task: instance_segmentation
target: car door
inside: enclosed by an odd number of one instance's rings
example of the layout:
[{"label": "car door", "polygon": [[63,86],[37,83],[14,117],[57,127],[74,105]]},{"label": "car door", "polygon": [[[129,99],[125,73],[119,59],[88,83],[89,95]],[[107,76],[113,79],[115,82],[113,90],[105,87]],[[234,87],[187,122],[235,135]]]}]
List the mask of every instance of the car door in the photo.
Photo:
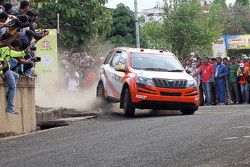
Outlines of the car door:
[{"label": "car door", "polygon": [[107,96],[111,98],[119,99],[120,94],[118,90],[119,90],[118,87],[119,87],[116,80],[117,79],[116,76],[115,66],[118,65],[122,52],[122,51],[117,50],[119,51],[115,51],[115,52],[110,61],[108,65],[107,63],[104,71],[104,75],[106,83],[106,86]]},{"label": "car door", "polygon": [[[126,78],[126,72],[115,71],[116,79],[117,88],[119,93],[121,94],[122,89],[124,82]],[[119,65],[123,65],[127,67],[128,65],[128,53],[125,51],[124,50],[121,54],[118,64]]]}]

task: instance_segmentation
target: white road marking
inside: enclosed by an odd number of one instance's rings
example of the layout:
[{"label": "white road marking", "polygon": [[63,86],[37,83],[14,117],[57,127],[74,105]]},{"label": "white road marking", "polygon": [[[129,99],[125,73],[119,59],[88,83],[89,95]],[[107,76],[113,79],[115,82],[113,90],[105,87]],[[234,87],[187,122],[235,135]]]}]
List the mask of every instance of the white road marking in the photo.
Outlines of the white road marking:
[{"label": "white road marking", "polygon": [[250,138],[250,136],[243,136],[243,138]]},{"label": "white road marking", "polygon": [[236,127],[232,127],[232,129],[250,129],[250,126],[238,126]]},{"label": "white road marking", "polygon": [[224,138],[224,140],[229,140],[238,139],[240,137],[227,137],[229,138]]}]

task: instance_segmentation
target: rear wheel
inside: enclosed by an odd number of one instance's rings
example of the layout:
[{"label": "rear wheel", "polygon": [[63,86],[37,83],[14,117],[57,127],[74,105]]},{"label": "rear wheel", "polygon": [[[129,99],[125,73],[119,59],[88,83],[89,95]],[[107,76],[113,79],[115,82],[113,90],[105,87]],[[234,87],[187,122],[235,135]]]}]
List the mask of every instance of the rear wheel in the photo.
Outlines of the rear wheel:
[{"label": "rear wheel", "polygon": [[105,91],[103,83],[99,83],[98,87],[97,88],[97,94],[96,94],[98,101],[98,106],[102,111],[103,109],[105,113],[106,112],[111,109],[111,104],[109,103],[108,102],[105,96],[105,92],[104,94]]},{"label": "rear wheel", "polygon": [[101,100],[105,100],[104,89],[103,83],[99,83],[99,85],[97,87],[97,98]]},{"label": "rear wheel", "polygon": [[123,111],[124,109],[125,116],[130,117],[132,117],[134,115],[135,111],[135,107],[133,107],[133,105],[130,92],[129,89],[130,88],[126,88],[124,96],[124,100]]}]

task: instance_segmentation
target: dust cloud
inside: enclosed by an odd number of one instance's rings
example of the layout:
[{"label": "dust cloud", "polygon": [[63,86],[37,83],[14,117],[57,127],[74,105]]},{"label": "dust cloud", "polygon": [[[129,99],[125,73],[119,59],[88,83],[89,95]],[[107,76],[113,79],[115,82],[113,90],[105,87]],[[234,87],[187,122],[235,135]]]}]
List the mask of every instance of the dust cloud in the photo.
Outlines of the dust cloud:
[{"label": "dust cloud", "polygon": [[82,111],[87,111],[96,110],[98,107],[98,102],[96,96],[96,86],[94,86],[90,89],[86,90],[80,90],[77,92],[70,92],[66,90],[60,89],[52,89],[54,88],[46,89],[37,89],[36,92],[36,105],[39,106],[46,107],[50,107],[54,108],[59,107],[71,108],[78,109]]},{"label": "dust cloud", "polygon": [[[49,107],[53,108],[62,107],[76,109],[82,111],[91,111],[98,110],[99,108],[100,101],[97,100],[96,95],[96,91],[99,71],[100,67],[103,62],[105,57],[114,46],[107,42],[102,42],[97,39],[91,42],[88,47],[91,48],[89,52],[80,52],[72,50],[68,51],[64,50],[63,48],[59,49],[61,54],[59,56],[59,79],[54,83],[50,83],[48,87],[40,87],[38,78],[38,86],[36,86],[36,105],[40,107]],[[79,75],[83,74],[84,77],[80,77],[81,79],[84,78],[83,82],[88,81],[86,75],[90,72],[94,72],[97,78],[93,79],[93,78],[89,80],[92,86],[87,86],[89,89],[83,88],[82,82],[80,85],[82,88],[76,91],[68,91],[68,80],[67,75],[72,73],[78,72]]]}]

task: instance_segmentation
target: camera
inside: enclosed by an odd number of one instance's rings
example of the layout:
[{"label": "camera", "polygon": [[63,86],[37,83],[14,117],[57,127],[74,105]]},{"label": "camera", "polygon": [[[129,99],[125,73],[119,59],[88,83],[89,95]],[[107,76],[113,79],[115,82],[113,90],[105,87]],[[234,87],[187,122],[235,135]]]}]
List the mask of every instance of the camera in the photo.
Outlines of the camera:
[{"label": "camera", "polygon": [[36,51],[38,49],[35,47],[31,47],[30,50],[32,51]]},{"label": "camera", "polygon": [[41,61],[41,57],[36,57],[36,60],[40,62]]},{"label": "camera", "polygon": [[21,25],[20,21],[18,19],[14,19],[8,22],[8,26],[13,28],[16,29],[14,28],[19,28]]}]

